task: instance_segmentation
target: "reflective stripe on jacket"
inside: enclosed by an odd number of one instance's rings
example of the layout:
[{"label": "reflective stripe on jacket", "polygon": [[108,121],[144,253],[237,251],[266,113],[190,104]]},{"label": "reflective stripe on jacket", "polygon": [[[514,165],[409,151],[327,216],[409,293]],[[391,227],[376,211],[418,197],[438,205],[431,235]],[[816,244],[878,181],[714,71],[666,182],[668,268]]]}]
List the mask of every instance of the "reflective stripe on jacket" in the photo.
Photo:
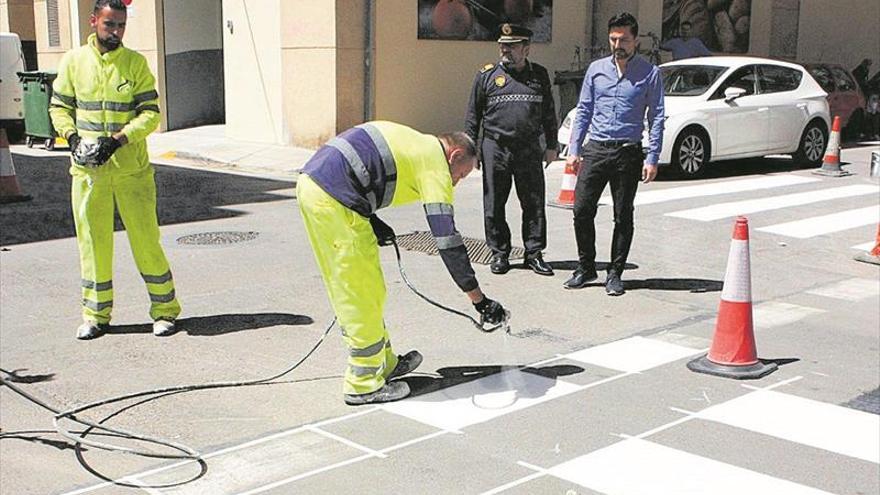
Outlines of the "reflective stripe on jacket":
[{"label": "reflective stripe on jacket", "polygon": [[102,55],[97,47],[96,35],[92,34],[85,45],[67,52],[63,57],[59,66],[58,75],[53,84],[53,94],[50,105],[50,115],[57,134],[66,137],[75,132],[85,140],[93,140],[101,136],[111,136],[120,132],[127,137],[128,143],[115,152],[107,166],[92,169],[88,173],[105,173],[117,170],[126,173],[133,173],[150,166],[146,146],[146,137],[157,128],[160,118],[155,79],[142,55],[123,46]]}]

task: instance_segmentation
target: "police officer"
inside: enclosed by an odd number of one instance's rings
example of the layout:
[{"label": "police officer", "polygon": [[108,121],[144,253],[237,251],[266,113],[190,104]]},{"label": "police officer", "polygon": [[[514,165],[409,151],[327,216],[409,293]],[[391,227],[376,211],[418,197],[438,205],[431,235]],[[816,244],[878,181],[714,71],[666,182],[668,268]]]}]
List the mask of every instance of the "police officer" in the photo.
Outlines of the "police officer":
[{"label": "police officer", "polygon": [[[465,129],[469,136],[477,142],[481,128],[483,133],[480,149],[484,167],[483,178],[484,219],[487,243],[494,255],[489,269],[496,274],[506,273],[510,267],[511,235],[505,217],[505,206],[514,182],[522,210],[522,236],[526,253],[525,266],[542,275],[553,275],[553,269],[542,259],[542,251],[546,246],[545,187],[542,159],[549,162],[557,158],[556,146],[557,124],[549,77],[545,68],[528,60],[531,31],[518,25],[502,24],[498,40],[501,59],[499,63],[485,65],[475,78],[469,101]],[[542,145],[540,139],[543,134],[546,144]]]}]

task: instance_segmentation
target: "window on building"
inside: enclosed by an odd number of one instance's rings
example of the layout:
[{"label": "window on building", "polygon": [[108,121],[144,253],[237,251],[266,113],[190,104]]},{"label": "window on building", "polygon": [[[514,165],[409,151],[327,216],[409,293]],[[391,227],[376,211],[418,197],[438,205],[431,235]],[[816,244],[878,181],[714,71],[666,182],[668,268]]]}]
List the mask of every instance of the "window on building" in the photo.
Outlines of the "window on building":
[{"label": "window on building", "polygon": [[48,47],[61,47],[60,38],[59,13],[58,0],[46,0],[48,36]]}]

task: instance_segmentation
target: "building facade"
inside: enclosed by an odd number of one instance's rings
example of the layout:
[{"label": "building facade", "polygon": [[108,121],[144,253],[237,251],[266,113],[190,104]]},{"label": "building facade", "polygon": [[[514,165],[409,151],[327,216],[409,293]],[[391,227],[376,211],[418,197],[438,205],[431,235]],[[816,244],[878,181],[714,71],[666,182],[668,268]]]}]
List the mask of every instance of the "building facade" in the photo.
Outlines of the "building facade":
[{"label": "building facade", "polygon": [[[241,140],[316,147],[342,130],[368,119],[394,120],[433,133],[461,128],[473,75],[484,65],[498,60],[496,42],[455,39],[422,39],[419,19],[438,1],[426,0],[130,0],[125,45],[144,53],[157,76],[163,111],[162,130],[223,123],[228,136]],[[576,72],[605,49],[607,18],[624,9],[638,16],[642,33],[669,36],[671,26],[688,18],[718,51],[784,58],[800,62],[833,61],[852,68],[862,59],[880,55],[880,3],[851,0],[525,0],[514,2],[532,9],[539,5],[552,15],[550,41],[532,44],[531,58],[554,72]],[[94,0],[0,0],[0,30],[18,32],[23,40],[34,40],[40,70],[54,69],[64,51],[83,42],[91,31],[87,20]],[[650,37],[643,37],[642,48],[650,47]],[[477,22],[466,14],[462,22]]]}]

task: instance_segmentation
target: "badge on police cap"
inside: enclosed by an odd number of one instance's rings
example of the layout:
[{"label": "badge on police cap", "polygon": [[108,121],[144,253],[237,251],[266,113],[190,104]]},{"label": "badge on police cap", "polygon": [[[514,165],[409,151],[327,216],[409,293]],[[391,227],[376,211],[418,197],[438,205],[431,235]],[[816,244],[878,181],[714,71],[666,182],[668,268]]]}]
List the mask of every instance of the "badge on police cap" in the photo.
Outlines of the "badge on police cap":
[{"label": "badge on police cap", "polygon": [[499,25],[498,29],[499,37],[497,41],[500,43],[517,43],[529,41],[533,34],[531,30],[519,25],[507,23]]},{"label": "badge on police cap", "polygon": [[508,36],[512,34],[512,29],[510,24],[506,23],[502,25],[501,30],[502,34],[507,35],[509,35]]},{"label": "badge on police cap", "polygon": [[503,87],[505,85],[506,81],[506,77],[502,75],[498,75],[494,80],[495,84],[499,87]]}]

